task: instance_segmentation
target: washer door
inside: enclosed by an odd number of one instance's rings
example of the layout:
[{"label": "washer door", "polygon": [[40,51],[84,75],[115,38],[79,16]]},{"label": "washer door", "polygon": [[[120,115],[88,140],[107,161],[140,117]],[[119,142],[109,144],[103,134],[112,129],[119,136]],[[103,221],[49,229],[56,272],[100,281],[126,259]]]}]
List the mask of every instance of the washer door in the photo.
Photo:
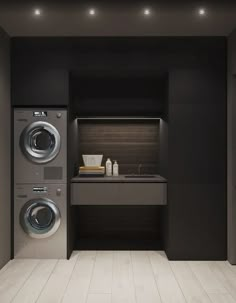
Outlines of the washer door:
[{"label": "washer door", "polygon": [[44,198],[40,198],[42,199],[37,199],[31,200],[26,203],[21,210],[20,215],[20,222],[23,229],[27,234],[33,238],[37,238],[37,239],[50,237],[52,235],[57,231],[60,225],[61,219],[61,215],[59,210],[55,203],[51,200]]},{"label": "washer door", "polygon": [[60,150],[61,141],[60,139],[60,135],[56,128],[52,125],[46,122],[42,121],[37,121],[27,126],[22,133],[20,139],[20,146],[23,153],[27,159],[35,163],[41,164],[49,162],[55,158],[58,154]]}]

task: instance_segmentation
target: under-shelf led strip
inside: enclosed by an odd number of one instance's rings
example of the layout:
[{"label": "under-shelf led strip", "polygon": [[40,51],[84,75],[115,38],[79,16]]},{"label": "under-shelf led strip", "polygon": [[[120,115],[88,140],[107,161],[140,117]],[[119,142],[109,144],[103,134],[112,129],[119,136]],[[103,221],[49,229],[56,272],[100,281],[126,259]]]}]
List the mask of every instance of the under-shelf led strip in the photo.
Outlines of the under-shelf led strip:
[{"label": "under-shelf led strip", "polygon": [[163,118],[157,117],[149,117],[151,118],[147,117],[77,117],[77,120],[159,120]]}]

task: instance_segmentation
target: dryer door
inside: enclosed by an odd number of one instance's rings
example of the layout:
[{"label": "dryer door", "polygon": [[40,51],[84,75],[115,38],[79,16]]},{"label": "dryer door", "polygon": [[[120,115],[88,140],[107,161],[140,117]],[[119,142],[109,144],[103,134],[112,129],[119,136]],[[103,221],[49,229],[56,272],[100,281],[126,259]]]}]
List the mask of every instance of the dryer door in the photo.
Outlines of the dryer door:
[{"label": "dryer door", "polygon": [[60,150],[61,141],[59,132],[57,130],[54,126],[47,122],[42,121],[38,121],[32,123],[25,128],[22,133],[20,139],[20,146],[23,153],[27,159],[35,163],[41,164],[49,162],[55,158],[58,154]]},{"label": "dryer door", "polygon": [[44,198],[34,199],[29,201],[25,204],[21,210],[20,215],[20,222],[23,229],[27,234],[33,238],[37,238],[37,239],[50,237],[57,231],[60,225],[61,219],[61,215],[59,210],[55,203],[51,200]]}]

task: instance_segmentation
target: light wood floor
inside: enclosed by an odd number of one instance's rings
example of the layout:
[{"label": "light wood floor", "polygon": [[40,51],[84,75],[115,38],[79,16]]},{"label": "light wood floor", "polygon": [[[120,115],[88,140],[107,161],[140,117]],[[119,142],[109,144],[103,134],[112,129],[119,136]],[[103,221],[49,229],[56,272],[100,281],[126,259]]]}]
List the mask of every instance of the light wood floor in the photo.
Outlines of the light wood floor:
[{"label": "light wood floor", "polygon": [[186,262],[180,261],[168,261],[164,252],[128,251],[75,251],[70,260],[11,260],[0,272],[0,303],[6,303],[10,302],[19,303],[102,303],[216,303],[236,303],[236,268],[225,261],[213,262],[190,261]]}]

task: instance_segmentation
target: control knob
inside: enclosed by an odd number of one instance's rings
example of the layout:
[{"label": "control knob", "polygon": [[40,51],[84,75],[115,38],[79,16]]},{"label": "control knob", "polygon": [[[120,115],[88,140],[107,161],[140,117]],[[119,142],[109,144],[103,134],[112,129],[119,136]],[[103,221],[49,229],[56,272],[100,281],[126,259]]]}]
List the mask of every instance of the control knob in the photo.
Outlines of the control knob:
[{"label": "control knob", "polygon": [[57,196],[61,196],[62,191],[61,188],[57,188],[56,192]]}]

